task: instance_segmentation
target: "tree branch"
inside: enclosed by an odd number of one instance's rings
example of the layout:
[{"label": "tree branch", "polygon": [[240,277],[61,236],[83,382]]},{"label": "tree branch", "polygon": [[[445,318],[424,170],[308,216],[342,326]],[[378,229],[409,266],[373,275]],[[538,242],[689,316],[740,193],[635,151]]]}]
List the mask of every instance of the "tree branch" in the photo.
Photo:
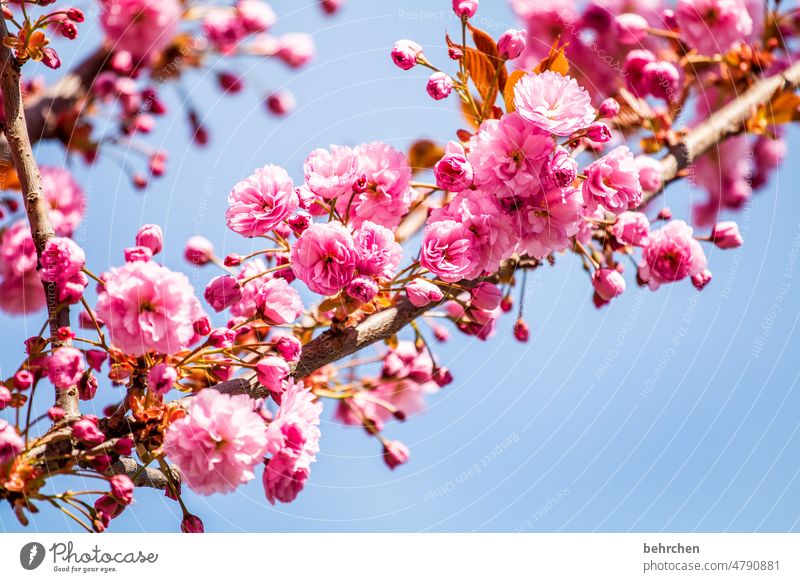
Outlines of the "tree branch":
[{"label": "tree branch", "polygon": [[[3,96],[3,105],[6,121],[4,129],[10,156],[13,161],[21,185],[26,213],[37,254],[39,260],[47,242],[54,234],[42,188],[39,171],[33,154],[23,109],[20,82],[20,65],[9,48],[1,44],[0,49],[0,61],[2,68],[0,72],[0,86]],[[55,284],[44,282],[44,286],[51,336],[55,337],[58,328],[70,325],[68,306],[58,306]],[[73,418],[79,415],[78,406],[77,387],[73,386],[66,390],[57,391],[55,404],[65,410],[67,418]],[[5,38],[9,33],[4,19],[0,17],[0,37]],[[59,347],[70,343],[54,341],[52,347]]]}]

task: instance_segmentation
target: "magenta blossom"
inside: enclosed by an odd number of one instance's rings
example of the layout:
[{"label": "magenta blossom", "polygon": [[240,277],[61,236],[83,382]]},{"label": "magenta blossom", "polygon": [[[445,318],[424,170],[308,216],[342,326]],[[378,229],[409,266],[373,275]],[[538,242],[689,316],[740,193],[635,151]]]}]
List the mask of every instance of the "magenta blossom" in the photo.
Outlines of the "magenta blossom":
[{"label": "magenta blossom", "polygon": [[85,370],[85,364],[81,352],[75,348],[69,347],[62,347],[55,350],[49,358],[47,363],[48,367],[48,377],[55,387],[59,390],[66,390],[73,386],[77,385]]},{"label": "magenta blossom", "polygon": [[474,177],[474,171],[472,165],[467,159],[463,146],[456,142],[450,140],[445,149],[445,155],[438,161],[434,167],[434,171],[437,186],[446,191],[459,192],[468,188],[472,185]]},{"label": "magenta blossom", "polygon": [[352,279],[355,273],[358,256],[353,238],[349,231],[338,222],[314,224],[302,234],[293,247],[291,254],[291,267],[294,274],[314,292],[323,295],[334,295],[343,289]]},{"label": "magenta blossom", "polygon": [[619,146],[603,157],[589,165],[585,170],[586,178],[583,185],[583,196],[590,212],[600,206],[616,214],[632,209],[641,204],[643,197],[643,193],[639,178],[639,173],[633,155],[626,146]]},{"label": "magenta blossom", "polygon": [[13,425],[0,418],[0,464],[4,463],[18,454],[24,449],[24,442]]},{"label": "magenta blossom", "polygon": [[616,220],[609,230],[616,239],[620,245],[646,246],[649,242],[650,223],[644,213],[627,211],[618,215]]},{"label": "magenta blossom", "polygon": [[656,290],[661,284],[670,283],[697,275],[706,269],[707,261],[701,245],[693,236],[693,230],[682,220],[673,220],[660,229],[651,232],[649,243],[643,250],[642,261],[639,265],[639,277],[648,284],[651,289]]},{"label": "magenta blossom", "polygon": [[68,279],[80,271],[85,266],[85,255],[83,250],[71,239],[63,237],[53,237],[47,241],[40,261],[41,265],[40,277],[45,281],[56,282]]},{"label": "magenta blossom", "polygon": [[356,233],[354,239],[355,246],[358,254],[358,261],[357,266],[360,274],[386,279],[392,278],[401,261],[403,250],[400,244],[396,242],[394,233],[389,229],[366,220]]},{"label": "magenta blossom", "polygon": [[477,248],[474,234],[462,224],[453,220],[442,220],[432,222],[425,228],[420,259],[420,264],[444,281],[451,282],[478,277],[481,272],[479,261],[480,256]]},{"label": "magenta blossom", "polygon": [[162,363],[153,367],[148,374],[148,384],[150,389],[156,393],[163,395],[169,392],[176,382],[178,378],[178,372],[174,367],[167,364]]},{"label": "magenta blossom", "polygon": [[181,4],[176,0],[160,0],[156,3],[152,0],[102,0],[101,23],[111,46],[115,51],[127,51],[138,61],[148,58],[151,54],[162,50],[172,40],[174,32],[182,11]]},{"label": "magenta blossom", "polygon": [[423,53],[422,47],[417,43],[410,40],[400,40],[395,43],[391,53],[391,57],[396,66],[404,70],[408,70],[412,68],[417,64],[417,60]]},{"label": "magenta blossom", "polygon": [[[749,14],[744,0],[678,0],[676,15],[681,38],[702,54],[709,56],[720,53],[725,53],[750,34],[753,26],[753,22]],[[763,10],[763,5],[758,8]]]},{"label": "magenta blossom", "polygon": [[332,145],[330,151],[323,149],[315,149],[307,158],[304,165],[305,180],[308,187],[315,195],[327,200],[352,193],[353,184],[359,179],[359,160],[353,149],[348,147]]},{"label": "magenta blossom", "polygon": [[242,290],[238,280],[230,275],[224,275],[213,278],[208,284],[204,292],[204,297],[209,304],[216,312],[220,312],[228,308],[242,299]]},{"label": "magenta blossom", "polygon": [[417,307],[421,307],[429,304],[433,302],[438,302],[442,300],[444,295],[439,286],[424,279],[420,278],[415,278],[404,288],[410,302]]},{"label": "magenta blossom", "polygon": [[274,325],[280,325],[294,322],[303,313],[303,305],[299,293],[282,278],[274,278],[260,286],[255,296],[256,308],[267,323]]},{"label": "magenta blossom", "polygon": [[253,468],[259,462],[268,444],[264,420],[254,409],[254,401],[247,395],[227,395],[212,389],[205,389],[190,399],[186,416],[171,423],[164,436],[164,451],[181,470],[186,483],[195,492],[202,495],[233,492],[239,485],[254,478]]}]

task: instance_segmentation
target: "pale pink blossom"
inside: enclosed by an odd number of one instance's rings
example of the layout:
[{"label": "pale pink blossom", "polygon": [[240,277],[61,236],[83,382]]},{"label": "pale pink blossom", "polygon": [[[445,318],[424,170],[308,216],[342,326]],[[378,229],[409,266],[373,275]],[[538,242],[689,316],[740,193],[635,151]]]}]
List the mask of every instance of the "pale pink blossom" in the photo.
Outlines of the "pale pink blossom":
[{"label": "pale pink blossom", "polygon": [[258,169],[254,174],[235,185],[228,198],[228,209],[226,213],[227,224],[230,229],[246,237],[261,236],[274,229],[298,209],[299,201],[292,180],[283,168],[273,165]]},{"label": "pale pink blossom", "polygon": [[24,442],[13,425],[0,418],[0,464],[5,463],[13,457],[21,453],[24,448]]},{"label": "pale pink blossom", "polygon": [[174,367],[167,364],[162,363],[153,367],[148,373],[148,382],[149,388],[158,394],[164,395],[170,391],[178,379],[178,372]]},{"label": "pale pink blossom", "polygon": [[281,36],[278,40],[277,49],[275,55],[292,68],[298,68],[308,63],[315,55],[315,47],[313,38],[310,34],[304,33],[289,33]]},{"label": "pale pink blossom", "polygon": [[103,275],[104,284],[100,290],[96,309],[99,316],[106,324],[112,342],[120,349],[131,355],[140,356],[151,350],[161,354],[173,354],[187,347],[195,340],[194,322],[205,316],[187,277],[151,261],[128,263],[121,267],[113,268]]},{"label": "pale pink blossom", "polygon": [[646,216],[640,212],[635,212],[627,211],[618,215],[614,223],[609,229],[611,233],[620,245],[646,246],[649,242],[650,224]]},{"label": "pale pink blossom", "polygon": [[48,212],[57,236],[71,236],[75,231],[84,215],[87,202],[83,190],[67,169],[43,165],[40,169],[42,187],[45,198],[49,206]]},{"label": "pale pink blossom", "polygon": [[314,224],[299,237],[291,251],[291,267],[294,274],[314,292],[323,295],[334,295],[343,289],[353,278],[358,260],[358,255],[353,238],[350,232],[338,222]]},{"label": "pale pink blossom", "polygon": [[639,265],[639,275],[642,280],[648,283],[649,287],[654,290],[662,284],[675,282],[701,273],[706,267],[707,261],[701,245],[693,236],[693,229],[682,220],[673,220],[660,229],[650,232],[649,243],[643,250],[642,260]]},{"label": "pale pink blossom", "polygon": [[589,93],[579,85],[575,79],[550,71],[546,71],[540,74],[529,74],[522,78],[514,87],[516,109],[523,118],[542,130],[561,136],[567,136],[590,125],[596,116]]},{"label": "pale pink blossom", "polygon": [[73,386],[77,385],[86,368],[83,357],[80,351],[75,348],[69,347],[62,347],[55,350],[48,359],[47,363],[48,369],[48,377],[57,390],[66,390]]},{"label": "pale pink blossom", "polygon": [[261,285],[255,295],[256,308],[266,322],[272,325],[280,325],[294,322],[303,313],[303,304],[299,293],[282,278],[274,278]]},{"label": "pale pink blossom", "polygon": [[551,136],[525,121],[517,112],[505,115],[499,120],[489,120],[483,123],[478,133],[470,139],[468,159],[474,169],[474,185],[498,196],[517,196],[522,197],[532,195],[541,189],[540,174],[555,146],[554,141]]},{"label": "pale pink blossom", "polygon": [[247,395],[227,395],[212,389],[205,389],[190,399],[186,416],[173,422],[165,433],[164,448],[167,455],[181,470],[184,480],[192,490],[201,495],[233,492],[239,485],[254,479],[253,469],[265,452],[268,444],[267,433],[263,418],[254,409],[254,401]]},{"label": "pale pink blossom", "polygon": [[433,283],[421,278],[416,278],[406,285],[405,290],[409,300],[414,306],[419,307],[425,306],[432,302],[438,302],[442,300],[444,295],[440,288]]},{"label": "pale pink blossom", "polygon": [[403,250],[400,244],[396,241],[394,233],[387,228],[365,220],[355,234],[354,241],[358,257],[357,267],[360,274],[386,279],[391,279],[399,265],[402,258]]},{"label": "pale pink blossom", "polygon": [[110,44],[115,51],[128,51],[137,61],[146,58],[164,48],[172,39],[182,11],[181,4],[176,0],[101,0],[101,24]]},{"label": "pale pink blossom", "polygon": [[641,204],[643,197],[642,187],[639,181],[639,174],[633,155],[626,146],[619,146],[598,160],[589,165],[585,170],[586,178],[583,185],[583,196],[589,210],[592,211],[600,206],[611,212],[617,214],[634,208]]},{"label": "pale pink blossom", "polygon": [[449,141],[445,149],[445,155],[438,161],[434,167],[434,172],[436,179],[437,186],[446,191],[459,192],[468,188],[472,185],[474,177],[474,171],[471,163],[467,160],[464,148],[459,142]]},{"label": "pale pink blossom", "polygon": [[743,243],[743,239],[740,233],[737,223],[730,221],[724,221],[716,224],[712,230],[711,237],[712,242],[718,247],[722,249],[730,249],[740,247]]},{"label": "pale pink blossom", "polygon": [[257,33],[264,32],[273,26],[277,20],[277,16],[274,11],[268,3],[262,0],[239,0],[235,6],[237,14],[242,23],[243,27],[250,33]]},{"label": "pale pink blossom", "polygon": [[676,14],[681,38],[702,54],[710,56],[719,53],[725,53],[750,34],[753,27],[753,22],[748,12],[744,0],[678,0]]},{"label": "pale pink blossom", "polygon": [[304,166],[304,172],[307,186],[315,194],[327,200],[352,193],[353,184],[360,178],[358,156],[352,148],[341,146],[331,145],[330,150],[320,149],[313,150],[306,159]]},{"label": "pale pink blossom", "polygon": [[423,50],[421,46],[415,42],[410,40],[400,40],[395,43],[391,53],[391,57],[396,66],[404,70],[408,70],[414,67],[417,63],[417,58],[423,55]]},{"label": "pale pink blossom", "polygon": [[454,84],[453,79],[447,74],[440,72],[435,72],[430,76],[426,88],[428,95],[435,100],[441,100],[447,98],[452,92]]},{"label": "pale pink blossom", "polygon": [[272,356],[268,356],[259,360],[256,366],[256,372],[259,383],[271,393],[276,402],[281,402],[283,393],[287,387],[287,380],[291,372],[289,364],[282,357]]},{"label": "pale pink blossom", "polygon": [[208,303],[216,312],[220,312],[228,308],[242,299],[242,290],[239,282],[235,277],[228,275],[214,277],[207,285],[204,292],[204,298]]},{"label": "pale pink blossom", "polygon": [[163,244],[163,233],[160,227],[154,224],[146,224],[141,227],[137,233],[135,239],[136,245],[146,247],[151,250],[153,255],[157,254],[162,250]]},{"label": "pale pink blossom", "polygon": [[314,395],[300,383],[291,382],[282,398],[280,407],[268,429],[268,442],[267,451],[271,456],[265,463],[263,482],[266,496],[269,502],[274,505],[276,501],[287,503],[293,501],[302,489],[310,474],[310,465],[315,461],[319,448],[320,431],[319,427],[322,404],[315,400]]}]

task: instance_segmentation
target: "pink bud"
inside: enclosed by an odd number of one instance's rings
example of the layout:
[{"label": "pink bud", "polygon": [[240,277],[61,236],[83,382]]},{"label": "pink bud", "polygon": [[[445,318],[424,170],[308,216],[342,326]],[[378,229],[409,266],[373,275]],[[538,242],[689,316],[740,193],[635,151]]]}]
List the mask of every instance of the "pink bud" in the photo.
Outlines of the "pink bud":
[{"label": "pink bud", "polygon": [[665,207],[660,210],[657,216],[658,220],[668,221],[672,219],[673,215],[671,211],[668,207]]},{"label": "pink bud", "polygon": [[18,390],[25,390],[29,388],[33,384],[34,378],[33,374],[27,370],[19,370],[14,376],[14,387]]},{"label": "pink bud", "polygon": [[218,81],[220,86],[225,92],[233,94],[238,93],[243,89],[243,83],[240,77],[232,73],[226,72],[220,72],[218,75]]},{"label": "pink bud", "polygon": [[415,66],[419,57],[423,56],[423,50],[420,45],[410,40],[401,40],[396,42],[391,53],[391,57],[396,66],[404,70],[409,70]]},{"label": "pink bud", "polygon": [[272,340],[274,344],[274,348],[280,356],[288,362],[295,362],[299,360],[302,349],[302,345],[298,339],[293,335],[282,333],[280,335],[276,335]]},{"label": "pink bud", "polygon": [[434,171],[437,186],[443,190],[453,192],[460,192],[467,189],[472,185],[474,178],[474,171],[472,165],[467,159],[463,146],[455,142],[450,141],[446,147],[445,154],[434,167]]},{"label": "pink bud", "polygon": [[453,87],[453,79],[448,75],[441,72],[434,72],[429,78],[426,89],[429,95],[436,100],[441,100],[446,98],[451,94]]},{"label": "pink bud", "polygon": [[597,143],[605,143],[611,140],[611,133],[608,127],[604,123],[596,122],[590,125],[586,132],[588,139]]},{"label": "pink bud", "polygon": [[388,467],[393,470],[399,466],[406,463],[409,459],[410,454],[408,449],[401,441],[387,441],[384,445],[384,452],[383,454],[384,460]]},{"label": "pink bud", "polygon": [[74,8],[69,8],[66,12],[66,14],[69,19],[79,23],[84,21],[84,14],[80,9],[72,7]]},{"label": "pink bud", "polygon": [[285,390],[285,380],[289,375],[291,370],[288,364],[284,359],[274,356],[268,356],[260,360],[256,365],[256,369],[258,380],[272,395],[279,402],[280,396]]},{"label": "pink bud", "polygon": [[131,454],[133,447],[134,443],[132,439],[128,437],[120,437],[114,445],[114,450],[117,454],[127,456]]},{"label": "pink bud", "polygon": [[84,417],[73,424],[72,429],[72,437],[79,442],[92,447],[101,444],[105,439],[105,435],[98,429],[97,425],[88,418]]},{"label": "pink bud", "polygon": [[357,277],[347,285],[346,292],[349,296],[363,303],[369,303],[378,294],[378,287],[373,279],[366,277]]},{"label": "pink bud", "polygon": [[209,318],[204,316],[197,320],[193,322],[193,329],[196,334],[203,336],[207,336],[211,331],[211,324]]},{"label": "pink bud", "polygon": [[529,341],[530,334],[528,325],[521,317],[514,323],[513,333],[515,338],[520,342],[525,343]]},{"label": "pink bud", "polygon": [[471,290],[471,296],[470,305],[475,308],[487,311],[491,311],[497,308],[502,300],[503,295],[500,289],[494,284],[486,282],[481,282],[476,287]]},{"label": "pink bud", "polygon": [[134,490],[134,482],[126,475],[119,474],[111,477],[109,481],[111,490],[111,494],[121,505],[128,505],[133,502]]},{"label": "pink bud", "polygon": [[65,416],[65,412],[62,408],[54,406],[48,410],[47,414],[51,421],[56,422],[63,419]]},{"label": "pink bud", "polygon": [[602,268],[595,271],[592,277],[592,283],[598,295],[607,302],[624,292],[626,285],[623,276],[617,271],[613,269]]},{"label": "pink bud", "polygon": [[414,306],[419,307],[425,306],[432,302],[438,302],[442,300],[444,295],[440,288],[436,285],[424,279],[418,278],[412,281],[407,285],[405,290],[409,300]]},{"label": "pink bud", "polygon": [[174,367],[167,364],[162,363],[153,367],[148,374],[148,385],[151,390],[156,393],[162,395],[166,394],[171,390],[178,378],[178,372]]},{"label": "pink bud", "polygon": [[613,225],[609,229],[611,233],[620,245],[646,246],[649,242],[650,224],[645,214],[638,212],[626,211],[619,215]]},{"label": "pink bud", "polygon": [[629,45],[633,45],[641,43],[648,35],[647,30],[649,26],[647,21],[643,16],[633,13],[624,13],[617,16],[615,20],[617,32],[617,39],[620,44]]},{"label": "pink bud", "polygon": [[286,115],[292,112],[296,106],[296,101],[292,93],[286,90],[279,90],[267,96],[266,103],[267,109],[272,113],[278,116]]},{"label": "pink bud", "polygon": [[463,50],[455,46],[451,46],[448,50],[448,55],[450,59],[455,60],[460,60],[463,56]]},{"label": "pink bud", "polygon": [[12,397],[11,392],[4,386],[0,385],[0,410],[5,409],[11,401]]},{"label": "pink bud", "polygon": [[601,104],[599,108],[599,114],[601,118],[612,118],[619,114],[620,106],[618,102],[613,98],[606,98]]},{"label": "pink bud", "polygon": [[157,254],[162,250],[163,244],[163,234],[161,229],[158,225],[152,224],[146,224],[140,228],[136,235],[135,242],[137,246],[147,247],[151,250],[153,255]]},{"label": "pink bud", "polygon": [[452,383],[453,379],[452,374],[448,368],[444,367],[440,367],[435,370],[432,376],[432,378],[440,388],[444,387]]},{"label": "pink bud", "polygon": [[712,278],[712,274],[707,268],[702,271],[692,276],[691,279],[692,283],[697,290],[701,291],[711,282]]},{"label": "pink bud", "polygon": [[234,267],[238,266],[242,264],[243,260],[242,256],[234,253],[233,253],[226,256],[223,262],[226,267]]},{"label": "pink bud", "polygon": [[202,520],[198,517],[194,515],[186,514],[181,523],[181,531],[184,533],[204,533],[204,526]]},{"label": "pink bud", "polygon": [[107,454],[101,454],[93,457],[90,461],[91,466],[95,471],[99,473],[103,473],[107,471],[110,467],[113,460],[111,456]]},{"label": "pink bud", "polygon": [[229,275],[214,277],[208,284],[205,289],[204,296],[206,300],[216,312],[220,312],[239,302],[242,298],[242,289],[237,279]]},{"label": "pink bud", "polygon": [[141,262],[147,262],[152,258],[153,254],[152,250],[148,247],[142,246],[137,246],[133,247],[124,248],[124,258],[126,263]]},{"label": "pink bud", "polygon": [[498,48],[501,58],[512,60],[518,58],[524,51],[527,45],[527,33],[523,30],[510,29],[501,35],[497,42]]},{"label": "pink bud", "polygon": [[344,3],[344,0],[322,0],[321,6],[326,15],[332,15],[336,13],[340,9]]},{"label": "pink bud", "polygon": [[209,240],[200,236],[193,236],[186,242],[185,255],[186,260],[195,265],[201,266],[210,262],[214,258],[213,245]]},{"label": "pink bud", "polygon": [[724,221],[715,225],[711,234],[711,239],[716,246],[722,249],[729,249],[736,248],[742,245],[743,241],[737,223],[730,221]]},{"label": "pink bud", "polygon": [[644,66],[643,73],[643,80],[648,91],[652,95],[670,102],[674,101],[677,97],[680,81],[680,74],[677,68],[673,63],[666,61],[655,61]]},{"label": "pink bud", "polygon": [[98,382],[96,378],[93,374],[89,373],[81,376],[77,384],[79,400],[88,401],[93,399],[96,394],[98,386]]},{"label": "pink bud", "polygon": [[477,11],[479,4],[478,0],[453,0],[452,5],[455,14],[460,18],[472,18]]}]

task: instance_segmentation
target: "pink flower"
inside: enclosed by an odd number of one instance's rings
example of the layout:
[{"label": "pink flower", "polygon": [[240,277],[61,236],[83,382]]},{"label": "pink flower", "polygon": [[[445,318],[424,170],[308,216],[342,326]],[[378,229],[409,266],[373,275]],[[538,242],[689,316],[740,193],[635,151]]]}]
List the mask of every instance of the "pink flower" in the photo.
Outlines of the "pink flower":
[{"label": "pink flower", "polygon": [[410,302],[417,307],[422,307],[433,302],[438,302],[442,300],[444,295],[440,288],[436,285],[422,278],[416,278],[406,286],[405,291]]},{"label": "pink flower", "polygon": [[635,157],[635,163],[638,170],[640,184],[643,191],[652,193],[660,190],[663,183],[663,173],[661,163],[656,159],[647,155],[639,155]]},{"label": "pink flower", "polygon": [[148,385],[151,390],[158,394],[163,395],[170,391],[178,379],[178,372],[174,367],[167,364],[161,363],[153,367],[148,373]]},{"label": "pink flower", "polygon": [[702,291],[711,281],[713,277],[711,272],[707,269],[705,269],[699,273],[692,275],[691,280],[693,285],[698,291]]},{"label": "pink flower", "polygon": [[257,309],[267,323],[274,325],[280,325],[294,322],[303,313],[303,305],[299,293],[282,278],[274,278],[261,285],[256,293],[255,300]]},{"label": "pink flower", "polygon": [[12,396],[10,390],[4,386],[0,386],[0,410],[4,410],[12,400]]},{"label": "pink flower", "polygon": [[460,18],[472,18],[478,9],[479,4],[478,0],[452,0],[452,6],[455,14]]},{"label": "pink flower", "polygon": [[220,312],[228,308],[242,299],[242,289],[237,279],[229,275],[214,277],[207,285],[204,293],[204,297],[209,304],[216,312]]},{"label": "pink flower", "polygon": [[97,446],[105,441],[105,435],[98,428],[95,420],[84,416],[73,424],[71,430],[72,437],[78,442],[91,447]]},{"label": "pink flower", "polygon": [[678,0],[676,15],[681,37],[692,47],[702,54],[710,56],[719,53],[725,53],[752,32],[753,23],[743,0]]},{"label": "pink flower", "polygon": [[306,33],[289,33],[281,36],[278,40],[278,45],[275,55],[292,68],[298,68],[303,66],[309,62],[314,56],[315,52],[315,47],[313,37]]},{"label": "pink flower", "polygon": [[422,55],[423,48],[418,44],[409,40],[401,40],[396,42],[391,53],[391,57],[396,66],[404,70],[408,70],[414,67],[417,63],[417,58]]},{"label": "pink flower", "polygon": [[201,266],[206,264],[212,260],[214,256],[214,250],[213,245],[207,238],[200,236],[193,236],[187,241],[184,255],[187,261],[195,265]]},{"label": "pink flower", "polygon": [[299,360],[302,350],[302,345],[298,339],[293,335],[281,332],[274,335],[271,340],[277,353],[288,362],[295,362]]},{"label": "pink flower", "polygon": [[134,490],[134,485],[129,476],[120,474],[112,476],[109,481],[112,496],[122,505],[128,505],[133,502]]},{"label": "pink flower", "polygon": [[161,354],[173,354],[185,348],[195,340],[194,322],[202,318],[204,314],[187,277],[153,262],[134,262],[112,269],[103,275],[104,284],[99,293],[96,311],[108,328],[111,340],[118,348],[131,355],[140,356],[151,350]]},{"label": "pink flower", "polygon": [[366,220],[356,233],[354,239],[355,247],[358,254],[357,268],[360,274],[386,279],[392,278],[402,259],[403,250],[400,244],[396,242],[394,233],[389,229]]},{"label": "pink flower", "polygon": [[181,533],[204,533],[204,525],[201,519],[194,515],[189,514],[184,517],[181,523]]},{"label": "pink flower", "polygon": [[592,284],[595,290],[602,299],[609,301],[623,293],[626,287],[624,278],[616,269],[602,268],[595,271],[592,277]]},{"label": "pink flower", "polygon": [[519,234],[519,246],[529,255],[536,258],[544,258],[552,252],[564,250],[571,244],[570,238],[578,233],[583,222],[584,206],[580,190],[569,187],[564,188],[550,188],[515,210],[512,217],[514,231]]},{"label": "pink flower", "polygon": [[82,272],[77,272],[65,280],[59,281],[57,285],[57,298],[60,303],[74,304],[80,301],[82,295],[89,282],[88,277]]},{"label": "pink flower", "polygon": [[315,149],[307,158],[304,165],[304,172],[307,186],[316,195],[328,200],[352,193],[353,185],[359,177],[359,160],[353,149],[348,147],[332,145],[330,151],[323,149]]},{"label": "pink flower", "polygon": [[102,0],[101,23],[111,45],[115,51],[126,51],[132,54],[137,61],[149,57],[152,53],[160,51],[171,41],[182,10],[180,3],[176,0],[160,0],[156,3],[152,0]]},{"label": "pink flower", "polygon": [[289,91],[285,89],[279,89],[268,95],[265,101],[268,111],[277,116],[282,116],[287,115],[296,109],[296,100],[293,94]]},{"label": "pink flower", "polygon": [[186,483],[198,494],[227,493],[254,478],[253,466],[259,462],[267,447],[267,434],[263,419],[254,409],[254,401],[247,395],[227,395],[212,389],[205,389],[190,399],[186,416],[173,422],[165,433],[164,451],[181,470]]},{"label": "pink flower", "polygon": [[523,118],[542,130],[561,136],[567,136],[588,126],[595,119],[595,111],[591,103],[591,98],[588,92],[569,76],[565,77],[551,71],[546,71],[540,74],[529,74],[522,78],[514,87],[515,103],[518,111]]},{"label": "pink flower", "polygon": [[124,254],[125,262],[145,262],[151,260],[153,255],[152,251],[149,247],[139,246],[134,246],[136,247],[124,248]]},{"label": "pink flower", "polygon": [[568,150],[561,146],[557,146],[553,154],[552,158],[548,161],[546,171],[546,181],[549,186],[554,187],[564,187],[571,186],[577,177],[578,167],[578,163],[572,156]]},{"label": "pink flower", "polygon": [[231,53],[243,38],[247,32],[238,14],[234,11],[224,8],[211,8],[205,15],[202,24],[202,29],[204,34],[215,48],[224,54]]},{"label": "pink flower", "polygon": [[48,377],[57,390],[66,390],[73,386],[77,385],[85,370],[85,364],[81,352],[75,348],[69,347],[63,347],[55,350],[48,360]]},{"label": "pink flower", "polygon": [[589,165],[585,170],[586,178],[583,185],[583,195],[589,211],[595,210],[599,205],[610,211],[617,214],[636,207],[642,202],[643,196],[642,186],[639,182],[639,175],[633,155],[626,146],[619,146],[603,157]]},{"label": "pink flower", "polygon": [[680,81],[680,73],[676,65],[668,61],[656,61],[645,65],[642,72],[644,76],[643,81],[647,87],[647,92],[657,98],[663,99],[669,102],[675,101],[678,97]]},{"label": "pink flower", "polygon": [[274,165],[270,165],[259,169],[251,176],[235,185],[228,198],[229,207],[226,213],[227,224],[230,229],[246,237],[262,236],[279,225],[299,207],[299,200],[292,181],[284,169]]},{"label": "pink flower", "polygon": [[359,160],[359,175],[364,177],[365,187],[345,196],[340,196],[336,205],[336,209],[342,217],[348,217],[347,223],[357,229],[366,219],[391,229],[398,225],[402,217],[407,213],[416,193],[411,187],[412,173],[406,155],[388,145],[380,142],[374,142],[358,146],[354,151]]},{"label": "pink flower", "polygon": [[616,16],[615,20],[617,37],[619,42],[626,45],[638,45],[647,38],[649,24],[647,20],[639,14],[628,12]]},{"label": "pink flower", "polygon": [[308,286],[310,290],[321,295],[334,295],[343,289],[352,279],[355,272],[358,255],[353,238],[349,231],[338,222],[314,224],[299,237],[291,251],[291,267],[294,274]]},{"label": "pink flower", "polygon": [[501,58],[512,60],[517,58],[524,52],[527,45],[527,33],[523,30],[510,29],[502,34],[498,40],[498,48]]},{"label": "pink flower", "polygon": [[649,240],[650,224],[647,218],[643,213],[626,211],[618,215],[615,222],[610,228],[611,233],[621,245],[646,246],[649,244]]},{"label": "pink flower", "polygon": [[376,282],[372,279],[367,277],[360,276],[353,279],[347,286],[345,290],[348,296],[362,303],[369,303],[378,294],[379,288]]},{"label": "pink flower", "polygon": [[85,212],[86,198],[81,186],[77,183],[68,170],[61,168],[41,165],[40,170],[43,193],[49,205],[49,215],[57,236],[71,236],[77,228]]},{"label": "pink flower", "polygon": [[247,32],[253,33],[264,32],[273,26],[277,20],[277,16],[269,4],[261,0],[239,0],[235,6],[237,14],[243,26]]},{"label": "pink flower", "polygon": [[14,426],[0,418],[0,465],[6,462],[23,451],[24,447],[24,443]]},{"label": "pink flower", "polygon": [[500,289],[494,284],[486,282],[481,282],[470,291],[470,306],[485,311],[491,311],[499,307],[502,300],[503,295]]},{"label": "pink flower", "polygon": [[450,140],[445,149],[445,154],[434,167],[437,186],[446,191],[459,192],[468,188],[472,185],[474,177],[474,171],[472,166],[467,159],[463,146],[456,142]]},{"label": "pink flower", "polygon": [[322,404],[315,401],[314,395],[300,383],[291,383],[282,398],[280,407],[268,429],[268,453],[272,455],[265,465],[263,480],[266,496],[269,502],[274,505],[276,501],[287,503],[293,501],[302,489],[310,473],[310,465],[315,461],[319,446],[320,431],[319,426]]},{"label": "pink flower", "polygon": [[453,87],[453,79],[447,74],[440,72],[434,72],[430,77],[427,83],[426,89],[429,96],[435,100],[441,100],[446,98],[451,94]]},{"label": "pink flower", "polygon": [[6,277],[0,280],[0,309],[12,314],[22,314],[36,311],[44,307],[46,303],[46,299],[39,276],[34,270],[23,275]]},{"label": "pink flower", "polygon": [[408,462],[410,455],[408,448],[401,442],[396,440],[394,441],[388,441],[384,443],[384,452],[383,454],[384,460],[388,467],[393,470],[397,467]]},{"label": "pink flower", "polygon": [[649,244],[643,250],[642,261],[639,265],[639,275],[642,280],[648,283],[649,287],[655,291],[661,284],[675,282],[701,273],[706,267],[706,257],[700,244],[693,236],[693,230],[683,220],[673,220],[660,229],[651,232]]},{"label": "pink flower", "polygon": [[35,273],[37,264],[36,250],[27,221],[23,219],[12,224],[2,235],[0,239],[0,274],[8,278],[22,276],[29,273]]},{"label": "pink flower", "polygon": [[137,233],[135,240],[136,245],[146,247],[151,250],[153,255],[157,254],[162,250],[163,244],[163,233],[160,227],[154,224],[146,224],[141,227]]},{"label": "pink flower", "polygon": [[282,396],[287,386],[286,381],[291,372],[290,366],[283,358],[275,356],[268,356],[263,358],[257,363],[256,368],[257,377],[260,384],[264,386],[272,395],[276,402],[282,402]]},{"label": "pink flower", "polygon": [[525,121],[518,112],[504,115],[500,120],[489,120],[483,123],[478,133],[470,139],[468,159],[474,169],[474,185],[498,196],[517,196],[522,197],[534,194],[541,189],[540,174],[555,146],[552,137]]},{"label": "pink flower", "polygon": [[45,281],[56,282],[68,279],[80,271],[85,265],[85,253],[72,239],[60,237],[53,237],[47,241],[41,257],[41,267],[40,276]]},{"label": "pink flower", "polygon": [[615,117],[619,114],[620,110],[620,106],[618,102],[613,98],[609,97],[604,100],[600,105],[598,110],[601,118],[609,119]]},{"label": "pink flower", "polygon": [[464,279],[470,279],[479,276],[481,272],[479,261],[480,255],[476,246],[476,240],[474,234],[465,226],[454,220],[441,220],[430,223],[425,229],[420,258],[420,264],[444,281],[455,282]]},{"label": "pink flower", "polygon": [[737,223],[730,221],[724,221],[716,224],[712,230],[711,239],[716,246],[722,249],[730,249],[740,247],[743,243],[743,239],[739,231]]}]

